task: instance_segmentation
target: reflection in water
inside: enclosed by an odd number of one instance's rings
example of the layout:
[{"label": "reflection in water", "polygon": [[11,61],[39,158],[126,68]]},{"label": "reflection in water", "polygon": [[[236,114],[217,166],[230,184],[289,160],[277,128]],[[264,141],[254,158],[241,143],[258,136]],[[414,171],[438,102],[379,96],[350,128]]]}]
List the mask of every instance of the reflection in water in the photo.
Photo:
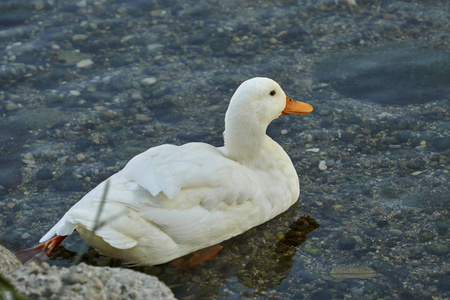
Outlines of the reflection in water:
[{"label": "reflection in water", "polygon": [[[289,226],[289,230],[285,234],[283,238],[275,244],[268,247],[258,248],[255,252],[250,260],[245,266],[237,275],[239,282],[245,286],[257,290],[265,290],[278,285],[285,278],[290,274],[293,263],[292,259],[301,244],[306,241],[307,237],[306,235],[319,227],[318,223],[308,215],[299,218]],[[270,258],[268,259],[261,259],[263,258]]]},{"label": "reflection in water", "polygon": [[[287,213],[243,234],[223,243],[224,248],[214,260],[193,268],[184,272],[175,271],[169,266],[147,268],[143,271],[150,274],[158,272],[157,276],[171,288],[177,298],[191,297],[198,298],[211,298],[221,294],[228,282],[240,285],[241,294],[249,296],[279,285],[285,277],[290,274],[293,263],[292,259],[300,244],[306,240],[306,235],[319,227],[316,221],[308,216],[299,217],[288,227],[285,222],[287,215],[295,213],[295,210],[289,210]],[[225,292],[220,296],[228,296]]]},{"label": "reflection in water", "polygon": [[[138,271],[156,276],[170,287],[177,298],[193,297],[212,298],[220,294],[220,289],[229,282],[237,280],[244,290],[242,295],[255,296],[260,292],[277,286],[291,273],[291,269],[294,263],[293,257],[302,243],[306,241],[308,234],[318,228],[319,224],[312,218],[307,215],[299,217],[288,227],[281,221],[286,220],[286,214],[283,216],[246,232],[241,235],[223,243],[224,248],[214,260],[199,265],[191,269],[185,270],[177,270],[169,264],[150,267],[138,267],[132,268]],[[127,267],[118,260],[109,258],[101,255],[91,247],[83,256],[82,261],[90,265],[118,267]],[[53,254],[51,260],[73,261],[78,253],[59,247]],[[284,232],[280,231],[276,234],[271,233],[275,229],[279,230],[284,227]],[[292,214],[296,210],[290,210],[287,214]]]}]

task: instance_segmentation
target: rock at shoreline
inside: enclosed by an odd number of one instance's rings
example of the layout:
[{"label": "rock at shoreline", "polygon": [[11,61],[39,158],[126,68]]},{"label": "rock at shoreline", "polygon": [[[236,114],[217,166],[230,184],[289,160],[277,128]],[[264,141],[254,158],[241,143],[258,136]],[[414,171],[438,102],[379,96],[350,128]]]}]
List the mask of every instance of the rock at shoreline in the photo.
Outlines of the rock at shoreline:
[{"label": "rock at shoreline", "polygon": [[[32,299],[176,299],[170,289],[163,283],[159,281],[156,277],[144,274],[127,269],[104,267],[95,267],[82,263],[72,268],[64,268],[50,265],[46,263],[39,263],[33,262],[20,266],[20,262],[16,259],[14,255],[0,245],[0,270],[3,277],[16,288],[18,292]],[[11,295],[6,294],[6,299],[12,299]]]},{"label": "rock at shoreline", "polygon": [[21,262],[17,259],[15,255],[11,253],[11,252],[1,245],[0,246],[0,275],[8,274],[16,269],[21,266]]}]

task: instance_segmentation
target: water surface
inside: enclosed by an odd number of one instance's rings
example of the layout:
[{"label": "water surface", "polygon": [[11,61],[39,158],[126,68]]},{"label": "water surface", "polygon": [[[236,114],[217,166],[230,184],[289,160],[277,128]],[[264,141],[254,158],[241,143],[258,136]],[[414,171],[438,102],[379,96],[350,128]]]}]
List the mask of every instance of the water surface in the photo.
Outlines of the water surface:
[{"label": "water surface", "polygon": [[[168,265],[137,269],[157,276],[167,284],[180,299],[207,298],[231,299],[246,298],[293,299],[449,299],[449,191],[448,178],[450,157],[448,71],[449,41],[448,35],[449,5],[447,1],[358,1],[356,6],[350,1],[262,1],[244,4],[240,1],[82,1],[2,1],[0,5],[0,241],[13,251],[32,246],[82,196],[102,181],[122,168],[131,157],[149,148],[164,143],[180,144],[195,141],[221,146],[224,114],[232,93],[243,80],[256,76],[268,76],[279,82],[290,97],[313,104],[315,111],[307,116],[282,116],[271,125],[267,132],[287,150],[298,172],[301,185],[300,202],[284,214],[224,244],[224,249],[214,260],[187,271],[175,271]],[[53,264],[70,265],[72,252],[77,251],[82,243],[75,233]],[[83,259],[94,265],[122,265],[91,250]],[[283,243],[292,232],[299,232],[294,243]]]}]

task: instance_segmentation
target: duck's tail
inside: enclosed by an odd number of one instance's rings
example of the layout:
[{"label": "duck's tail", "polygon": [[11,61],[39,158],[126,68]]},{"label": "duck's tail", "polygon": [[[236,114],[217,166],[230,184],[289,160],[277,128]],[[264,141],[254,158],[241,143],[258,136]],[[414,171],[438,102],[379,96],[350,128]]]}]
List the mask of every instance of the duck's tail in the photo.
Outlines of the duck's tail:
[{"label": "duck's tail", "polygon": [[53,252],[62,242],[67,236],[67,235],[64,236],[58,235],[34,247],[20,251],[15,254],[18,259],[24,264],[29,261],[33,260],[46,261]]}]

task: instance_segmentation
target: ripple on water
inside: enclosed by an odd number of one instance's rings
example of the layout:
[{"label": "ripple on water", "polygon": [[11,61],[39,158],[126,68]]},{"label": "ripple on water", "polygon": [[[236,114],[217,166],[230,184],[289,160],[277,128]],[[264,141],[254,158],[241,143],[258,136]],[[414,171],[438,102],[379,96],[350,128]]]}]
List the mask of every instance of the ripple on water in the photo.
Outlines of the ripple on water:
[{"label": "ripple on water", "polygon": [[319,81],[328,83],[339,92],[348,97],[383,104],[392,104],[405,105],[413,103],[425,103],[446,97],[450,91],[450,54],[445,52],[418,48],[408,43],[399,45],[366,49],[358,53],[348,53],[332,56],[325,59],[317,65],[315,75]]}]

